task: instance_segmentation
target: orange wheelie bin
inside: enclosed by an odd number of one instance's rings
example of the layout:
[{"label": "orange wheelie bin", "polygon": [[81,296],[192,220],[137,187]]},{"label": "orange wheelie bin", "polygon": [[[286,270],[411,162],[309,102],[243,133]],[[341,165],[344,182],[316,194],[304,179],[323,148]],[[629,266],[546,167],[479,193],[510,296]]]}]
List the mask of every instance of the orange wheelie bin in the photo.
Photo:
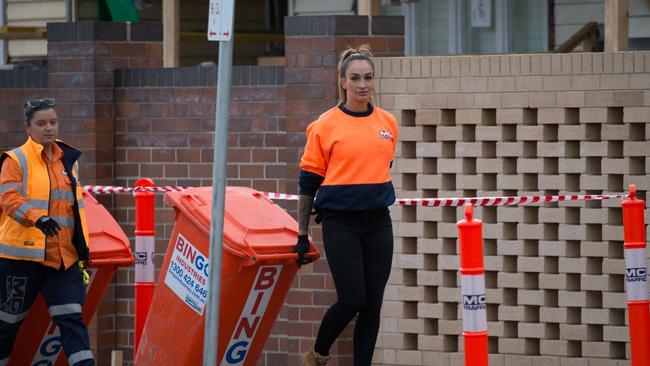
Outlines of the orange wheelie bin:
[{"label": "orange wheelie bin", "polygon": [[[225,203],[218,344],[214,347],[219,365],[255,365],[284,301],[298,268],[294,248],[297,236],[297,222],[280,207],[255,190],[242,187],[227,187]],[[156,287],[152,303],[135,359],[135,365],[202,365],[204,330],[209,284],[209,235],[211,224],[212,187],[199,187],[165,194],[164,202],[175,209],[176,216],[175,223]],[[308,256],[317,259],[320,254],[312,244]]]},{"label": "orange wheelie bin", "polygon": [[[85,324],[89,323],[95,312],[105,290],[119,266],[128,266],[133,264],[134,260],[131,252],[128,238],[119,225],[103,205],[96,200],[89,193],[85,192],[83,198],[87,217],[90,240],[89,247],[92,263],[88,271],[90,275],[90,283],[87,289],[87,297],[82,309],[82,314]],[[68,364],[65,356],[62,351],[58,327],[54,325],[49,314],[43,297],[39,294],[36,300],[19,331],[10,359],[9,366],[22,366],[26,365],[39,366],[53,365],[60,366]]]}]

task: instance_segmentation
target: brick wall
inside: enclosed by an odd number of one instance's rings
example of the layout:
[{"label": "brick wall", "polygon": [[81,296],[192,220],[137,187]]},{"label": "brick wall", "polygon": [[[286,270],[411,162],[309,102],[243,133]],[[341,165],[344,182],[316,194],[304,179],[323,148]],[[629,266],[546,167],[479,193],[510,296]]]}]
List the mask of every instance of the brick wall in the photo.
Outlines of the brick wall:
[{"label": "brick wall", "polygon": [[[378,95],[381,105],[396,114],[400,124],[400,142],[394,177],[400,197],[456,197],[580,193],[622,193],[634,182],[642,199],[650,188],[650,143],[650,52],[633,53],[385,58],[378,60],[380,75]],[[621,208],[619,199],[610,201],[569,202],[531,206],[475,209],[475,217],[483,220],[490,365],[629,365]],[[456,221],[463,217],[460,208],[395,207],[391,211],[396,222],[394,267],[386,297],[377,361],[384,365],[463,365]]]},{"label": "brick wall", "polygon": [[25,140],[26,136],[24,128],[23,105],[27,100],[47,96],[48,91],[47,86],[47,72],[44,70],[0,70],[0,118],[2,122],[0,126],[0,148],[3,151],[21,145]]},{"label": "brick wall", "polygon": [[[118,71],[116,88],[115,143],[116,184],[133,186],[139,177],[149,177],[159,185],[210,186],[212,177],[214,120],[216,91],[216,68],[193,68],[171,69],[134,69]],[[282,128],[284,118],[283,67],[235,67],[233,71],[233,83],[227,169],[228,184],[251,187],[264,191],[282,191],[285,167],[278,157],[285,143]],[[133,346],[133,291],[134,271],[132,267],[119,270],[116,284],[115,299],[118,316],[116,347],[127,350],[127,359],[131,359],[130,350]],[[162,195],[158,195],[156,202],[156,254],[154,260],[158,272],[163,261],[174,220],[173,211],[162,203]],[[114,214],[128,234],[133,232],[134,218],[133,198],[129,196],[117,196]]]},{"label": "brick wall", "polygon": [[114,173],[114,148],[113,144],[114,122],[114,70],[119,68],[162,67],[162,25],[158,23],[142,23],[136,24],[97,22],[78,22],[76,23],[48,23],[48,80],[51,93],[59,102],[57,109],[59,117],[65,120],[65,132],[83,152],[81,162],[84,166],[84,179],[93,181],[97,184],[112,184]]}]

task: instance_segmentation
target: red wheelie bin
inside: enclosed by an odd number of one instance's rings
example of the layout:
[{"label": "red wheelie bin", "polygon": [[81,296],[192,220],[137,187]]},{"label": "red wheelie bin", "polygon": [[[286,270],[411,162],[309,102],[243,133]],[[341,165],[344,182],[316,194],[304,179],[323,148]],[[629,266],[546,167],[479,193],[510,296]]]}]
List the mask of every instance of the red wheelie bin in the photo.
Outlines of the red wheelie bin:
[{"label": "red wheelie bin", "polygon": [[[280,207],[255,190],[241,187],[227,187],[225,204],[218,344],[214,347],[219,365],[255,365],[280,310],[298,269],[294,248],[297,236],[297,222]],[[135,365],[202,365],[205,318],[209,284],[209,233],[211,225],[211,209],[212,187],[202,187],[167,193],[163,202],[175,209],[176,219],[135,360]],[[319,253],[312,244],[308,255],[317,260]]]}]

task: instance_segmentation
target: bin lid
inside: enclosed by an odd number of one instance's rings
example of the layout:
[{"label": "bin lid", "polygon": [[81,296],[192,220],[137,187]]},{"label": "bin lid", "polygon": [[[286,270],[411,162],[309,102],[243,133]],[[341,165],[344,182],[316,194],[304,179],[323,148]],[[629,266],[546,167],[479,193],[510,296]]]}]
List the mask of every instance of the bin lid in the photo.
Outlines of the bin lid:
[{"label": "bin lid", "polygon": [[134,260],[130,247],[130,243],[128,238],[120,226],[104,206],[100,203],[89,193],[84,191],[83,196],[90,240],[89,247],[92,266],[111,265],[128,265],[133,264]]},{"label": "bin lid", "polygon": [[[298,230],[298,224],[286,211],[258,191],[245,187],[226,187],[225,198],[223,248],[233,254],[254,259],[277,258],[281,254],[293,254]],[[212,194],[212,187],[196,187],[177,192],[169,192],[165,195],[164,202],[189,218],[202,230],[209,240],[209,235],[211,224]]]}]

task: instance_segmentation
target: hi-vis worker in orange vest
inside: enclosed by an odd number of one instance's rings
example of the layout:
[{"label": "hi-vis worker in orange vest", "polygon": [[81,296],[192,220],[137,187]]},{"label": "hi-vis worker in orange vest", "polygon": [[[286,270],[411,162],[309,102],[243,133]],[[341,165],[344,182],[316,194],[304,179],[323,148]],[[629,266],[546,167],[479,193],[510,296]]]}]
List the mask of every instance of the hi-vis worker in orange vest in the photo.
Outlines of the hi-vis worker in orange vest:
[{"label": "hi-vis worker in orange vest", "polygon": [[51,98],[29,100],[25,105],[25,128],[29,139],[21,146],[0,155],[0,207],[2,211],[0,218],[0,366],[8,365],[15,339],[21,324],[39,292],[43,295],[54,323],[58,326],[61,334],[61,345],[70,365],[81,366],[95,365],[93,355],[90,349],[87,329],[83,322],[81,312],[86,294],[85,287],[89,279],[84,267],[90,261],[88,246],[89,239],[82,196],[82,187],[78,181],[77,164],[80,152],[57,139],[59,123],[55,109],[55,100]]}]

